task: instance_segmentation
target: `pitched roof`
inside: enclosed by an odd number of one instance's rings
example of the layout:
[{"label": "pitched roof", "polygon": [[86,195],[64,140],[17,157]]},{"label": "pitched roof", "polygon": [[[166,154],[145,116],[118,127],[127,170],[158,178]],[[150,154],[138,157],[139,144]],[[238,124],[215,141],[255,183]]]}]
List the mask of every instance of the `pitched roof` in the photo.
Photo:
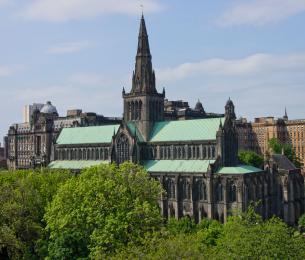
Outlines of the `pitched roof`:
[{"label": "pitched roof", "polygon": [[104,143],[110,143],[112,139],[113,134],[117,132],[120,126],[121,125],[106,125],[102,126],[94,126],[86,127],[66,128],[62,129],[62,130],[58,138],[56,143],[60,145],[71,144],[81,144]]},{"label": "pitched roof", "polygon": [[176,121],[168,121],[156,122],[153,127],[151,135],[150,142],[181,141],[186,141],[209,140],[216,140],[216,134],[219,128],[220,122],[224,123],[224,118],[207,118],[205,119],[186,120]]},{"label": "pitched roof", "polygon": [[48,168],[55,169],[66,169],[77,170],[90,167],[92,166],[96,166],[102,164],[106,164],[110,162],[108,161],[92,161],[88,160],[88,161],[81,160],[77,161],[78,160],[70,161],[67,160],[63,161],[55,161],[51,162],[48,166]]},{"label": "pitched roof", "polygon": [[214,160],[147,160],[149,161],[144,161],[143,164],[144,168],[149,172],[176,172],[183,173],[181,172],[192,173],[203,173],[207,172],[208,166],[216,161]]},{"label": "pitched roof", "polygon": [[272,155],[271,156],[272,160],[276,163],[279,169],[286,170],[292,170],[297,169],[293,163],[284,155],[278,154],[274,154]]},{"label": "pitched roof", "polygon": [[241,174],[254,173],[263,172],[263,170],[252,166],[246,165],[238,165],[240,166],[232,167],[223,167],[216,173],[225,174]]},{"label": "pitched roof", "polygon": [[127,126],[129,129],[132,135],[134,136],[134,134],[136,134],[137,140],[140,142],[144,142],[144,140],[141,133],[140,132],[137,127],[135,123],[133,122],[129,122],[128,121]]}]

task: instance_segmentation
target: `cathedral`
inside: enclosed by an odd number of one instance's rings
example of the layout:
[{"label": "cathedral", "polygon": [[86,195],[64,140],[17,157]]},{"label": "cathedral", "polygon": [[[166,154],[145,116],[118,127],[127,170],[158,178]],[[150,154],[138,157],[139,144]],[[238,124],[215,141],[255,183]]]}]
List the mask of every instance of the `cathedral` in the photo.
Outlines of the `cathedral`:
[{"label": "cathedral", "polygon": [[[143,165],[150,175],[161,183],[166,192],[159,202],[162,213],[165,218],[174,217],[179,218],[186,216],[193,217],[197,223],[203,218],[210,218],[225,222],[228,216],[237,210],[244,211],[253,202],[258,202],[257,212],[266,219],[275,215],[281,217],[286,223],[294,225],[299,217],[304,211],[304,180],[300,170],[295,167],[284,155],[272,155],[264,164],[263,168],[258,168],[238,163],[238,134],[236,123],[235,106],[230,98],[225,105],[224,114],[206,113],[199,100],[194,109],[174,109],[178,106],[184,106],[183,102],[169,102],[166,98],[165,88],[160,93],[156,87],[156,78],[152,63],[152,59],[144,17],[141,17],[137,53],[130,91],[123,88],[122,92],[123,106],[123,118],[119,120],[103,119],[97,124],[70,123],[67,127],[58,128],[55,134],[51,121],[58,117],[56,110],[50,108],[36,113],[37,120],[43,120],[49,123],[49,135],[41,136],[48,141],[48,146],[42,149],[50,155],[45,158],[49,168],[57,169],[62,168],[78,171],[83,168],[106,163],[115,163],[120,164],[129,161]],[[42,139],[36,139],[35,145],[41,146]],[[13,132],[8,139],[19,138]],[[15,149],[14,140],[8,143]],[[15,158],[11,153],[11,163]]]}]

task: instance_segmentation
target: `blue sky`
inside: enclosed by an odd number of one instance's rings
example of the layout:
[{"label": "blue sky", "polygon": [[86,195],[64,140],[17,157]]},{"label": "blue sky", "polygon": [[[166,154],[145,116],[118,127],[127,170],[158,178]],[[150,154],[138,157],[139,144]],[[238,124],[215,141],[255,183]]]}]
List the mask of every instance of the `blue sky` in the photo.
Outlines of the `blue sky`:
[{"label": "blue sky", "polygon": [[286,105],[290,118],[305,118],[305,0],[223,0],[213,1],[191,0],[53,0],[0,0],[0,88],[1,92],[0,113],[0,137],[5,134],[10,124],[22,121],[22,107],[26,104],[51,100],[61,115],[65,115],[67,109],[80,108],[109,116],[121,116],[122,110],[121,90],[123,86],[129,90],[132,83],[130,79],[134,66],[141,9],[139,5],[143,4],[157,81],[157,86],[160,91],[165,87],[168,99],[181,99],[189,101],[190,105],[194,106],[198,98],[203,102],[206,112],[223,112],[226,100],[230,97],[235,103],[237,115],[252,119],[259,116],[282,116]]}]

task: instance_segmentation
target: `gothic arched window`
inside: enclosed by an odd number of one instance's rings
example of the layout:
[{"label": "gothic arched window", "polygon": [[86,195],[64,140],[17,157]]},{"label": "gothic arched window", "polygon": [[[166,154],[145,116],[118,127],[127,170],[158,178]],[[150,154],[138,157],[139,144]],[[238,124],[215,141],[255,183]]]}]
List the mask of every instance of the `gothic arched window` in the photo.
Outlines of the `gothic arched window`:
[{"label": "gothic arched window", "polygon": [[190,199],[191,195],[191,187],[189,181],[185,178],[183,178],[182,183],[182,198],[185,199]]},{"label": "gothic arched window", "polygon": [[105,160],[108,160],[109,159],[109,155],[108,150],[109,149],[105,148],[104,157],[105,155]]},{"label": "gothic arched window", "polygon": [[216,157],[215,150],[215,146],[212,146],[212,158],[215,158]]},{"label": "gothic arched window", "polygon": [[100,155],[99,150],[100,149],[96,148],[95,155],[96,157],[95,158],[96,160],[100,160]]},{"label": "gothic arched window", "polygon": [[181,147],[178,147],[178,159],[181,159],[182,155]]},{"label": "gothic arched window", "polygon": [[221,201],[223,201],[223,188],[221,183],[220,182],[217,186],[216,191],[216,197],[218,202]]},{"label": "gothic arched window", "polygon": [[135,107],[134,102],[131,102],[131,120],[135,120],[135,116],[134,109]]},{"label": "gothic arched window", "polygon": [[206,153],[206,147],[205,145],[202,149],[203,153],[203,158],[205,159],[207,154]]},{"label": "gothic arched window", "polygon": [[117,143],[116,147],[117,157],[117,163],[119,164],[129,160],[129,142],[127,136],[123,135],[121,135],[118,140]]},{"label": "gothic arched window", "polygon": [[62,157],[63,160],[67,160],[66,151],[67,150],[63,150]]},{"label": "gothic arched window", "polygon": [[138,115],[139,111],[139,108],[137,100],[135,103],[135,120],[138,120],[139,118],[139,113]]},{"label": "gothic arched window", "polygon": [[188,150],[187,154],[188,153],[187,155],[188,159],[192,158],[192,149],[189,145]]},{"label": "gothic arched window", "polygon": [[172,158],[171,157],[171,149],[169,145],[167,148],[168,159]]},{"label": "gothic arched window", "polygon": [[182,147],[182,159],[185,159],[186,158],[185,153],[185,147]]},{"label": "gothic arched window", "polygon": [[141,120],[142,116],[142,101],[139,101],[138,112],[138,119]]},{"label": "gothic arched window", "polygon": [[174,147],[174,153],[173,151],[174,154],[173,155],[174,159],[177,159],[177,147]]},{"label": "gothic arched window", "polygon": [[172,179],[168,179],[167,184],[167,190],[168,198],[173,199],[175,198],[175,184],[173,180]]},{"label": "gothic arched window", "polygon": [[232,182],[230,183],[229,192],[229,198],[230,202],[236,202],[237,198],[236,194],[237,190],[236,189],[236,185]]},{"label": "gothic arched window", "polygon": [[197,186],[198,192],[198,196],[199,194],[198,199],[201,200],[207,200],[207,189],[206,185],[203,180],[199,180],[198,183],[198,188]]}]

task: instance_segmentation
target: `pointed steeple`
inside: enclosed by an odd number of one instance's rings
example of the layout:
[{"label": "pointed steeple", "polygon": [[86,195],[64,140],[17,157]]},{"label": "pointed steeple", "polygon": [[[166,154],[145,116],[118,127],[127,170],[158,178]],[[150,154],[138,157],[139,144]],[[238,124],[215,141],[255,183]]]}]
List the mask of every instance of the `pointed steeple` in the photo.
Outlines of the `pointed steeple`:
[{"label": "pointed steeple", "polygon": [[284,120],[288,120],[288,116],[286,106],[285,109],[285,114],[283,118]]},{"label": "pointed steeple", "polygon": [[150,51],[148,37],[145,21],[143,14],[142,15],[140,23],[140,27],[138,39],[138,45],[137,56],[150,56]]},{"label": "pointed steeple", "polygon": [[158,93],[156,87],[155,73],[152,67],[152,58],[150,50],[147,31],[144,17],[142,13],[139,31],[137,52],[135,60],[135,68],[132,75],[132,90],[128,93],[123,91],[124,109],[124,119],[126,123],[132,121],[136,124],[137,130],[134,136],[141,135],[144,141],[149,141],[151,131],[155,122],[164,120],[164,107],[165,89],[162,93]]},{"label": "pointed steeple", "polygon": [[148,36],[145,21],[143,14],[141,18],[138,40],[138,45],[136,59],[135,69],[132,82],[132,93],[154,94],[158,92],[157,91],[155,85],[155,74],[152,68],[152,59],[150,51]]}]

